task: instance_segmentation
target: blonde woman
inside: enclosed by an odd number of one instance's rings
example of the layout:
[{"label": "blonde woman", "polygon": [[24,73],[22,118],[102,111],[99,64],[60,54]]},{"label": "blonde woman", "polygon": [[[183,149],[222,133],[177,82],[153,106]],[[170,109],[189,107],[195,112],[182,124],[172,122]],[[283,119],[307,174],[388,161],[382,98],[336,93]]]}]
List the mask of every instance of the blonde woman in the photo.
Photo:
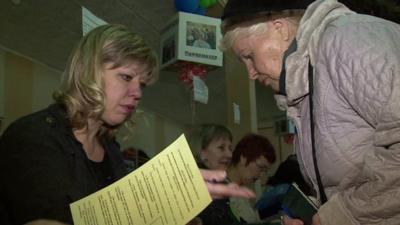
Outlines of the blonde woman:
[{"label": "blonde woman", "polygon": [[[55,103],[45,109],[22,118],[10,125],[1,138],[0,143],[0,178],[2,182],[0,194],[0,224],[23,224],[33,220],[33,224],[44,223],[46,218],[50,224],[56,221],[72,224],[69,204],[90,194],[106,186],[127,174],[127,169],[123,162],[119,147],[113,135],[116,129],[127,121],[137,108],[143,93],[143,88],[157,79],[157,58],[155,53],[139,35],[120,25],[104,25],[94,29],[81,39],[72,55],[63,77],[61,88],[54,95]],[[247,196],[250,192],[242,189],[208,183],[210,193],[215,196],[237,194]],[[210,178],[222,179],[226,174],[207,171],[203,175],[206,180]]]}]

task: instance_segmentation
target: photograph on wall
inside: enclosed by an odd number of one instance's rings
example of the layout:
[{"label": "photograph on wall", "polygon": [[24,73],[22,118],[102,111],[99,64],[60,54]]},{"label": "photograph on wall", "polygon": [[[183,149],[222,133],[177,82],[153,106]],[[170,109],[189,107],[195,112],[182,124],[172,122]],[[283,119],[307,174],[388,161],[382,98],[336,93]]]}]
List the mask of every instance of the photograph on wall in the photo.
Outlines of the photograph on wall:
[{"label": "photograph on wall", "polygon": [[165,39],[163,43],[162,44],[162,52],[161,63],[164,64],[165,64],[172,60],[176,58],[176,49],[175,36],[170,36],[169,38]]},{"label": "photograph on wall", "polygon": [[160,49],[161,69],[169,70],[173,70],[183,63],[181,62],[193,62],[213,67],[222,67],[223,53],[218,48],[218,43],[222,36],[219,28],[221,23],[221,19],[204,16],[181,12],[179,12],[166,23],[165,28],[161,30]]},{"label": "photograph on wall", "polygon": [[187,20],[186,41],[186,45],[189,46],[208,49],[216,49],[216,33],[217,27],[214,25],[205,24],[196,22],[188,21]]}]

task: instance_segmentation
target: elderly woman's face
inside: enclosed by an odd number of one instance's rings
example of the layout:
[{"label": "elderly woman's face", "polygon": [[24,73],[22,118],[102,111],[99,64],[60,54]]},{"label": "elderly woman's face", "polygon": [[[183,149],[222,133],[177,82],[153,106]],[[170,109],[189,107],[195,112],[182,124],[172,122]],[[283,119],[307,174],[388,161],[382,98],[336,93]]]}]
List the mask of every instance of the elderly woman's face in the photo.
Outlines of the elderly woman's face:
[{"label": "elderly woman's face", "polygon": [[232,48],[234,52],[246,66],[248,73],[249,79],[258,80],[262,85],[269,86],[275,91],[279,91],[279,77],[281,72],[283,55],[289,45],[282,35],[281,31],[274,22],[269,21],[264,24],[267,26],[267,31],[261,34],[249,35],[239,35],[234,42]]},{"label": "elderly woman's face", "polygon": [[226,170],[231,161],[232,155],[232,143],[229,138],[218,138],[212,140],[205,149],[202,149],[201,154],[201,158],[203,162],[209,169],[218,170]]},{"label": "elderly woman's face", "polygon": [[113,68],[114,63],[106,63],[104,66],[104,74],[103,79],[104,83],[105,103],[105,108],[101,118],[102,121],[107,124],[113,126],[123,123],[135,111],[142,96],[142,88],[146,83],[146,79],[148,75],[149,71],[139,63],[134,61],[119,67]]}]

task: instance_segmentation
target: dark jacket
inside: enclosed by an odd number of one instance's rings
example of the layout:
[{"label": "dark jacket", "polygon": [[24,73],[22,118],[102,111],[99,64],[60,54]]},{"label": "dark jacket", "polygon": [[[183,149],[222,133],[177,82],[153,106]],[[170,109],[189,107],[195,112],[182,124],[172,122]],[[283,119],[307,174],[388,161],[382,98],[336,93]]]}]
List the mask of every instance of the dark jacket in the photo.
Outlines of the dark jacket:
[{"label": "dark jacket", "polygon": [[[100,189],[101,185],[96,178],[96,174],[80,143],[73,135],[65,109],[60,105],[55,104],[50,106],[46,109],[24,117],[11,124],[0,139],[0,178],[1,182],[0,191],[0,224],[22,224],[32,220],[41,218],[52,219],[72,224],[72,221],[69,204]],[[109,159],[113,181],[123,177],[127,172],[120,153],[118,144],[113,140],[103,138],[103,146]]]}]

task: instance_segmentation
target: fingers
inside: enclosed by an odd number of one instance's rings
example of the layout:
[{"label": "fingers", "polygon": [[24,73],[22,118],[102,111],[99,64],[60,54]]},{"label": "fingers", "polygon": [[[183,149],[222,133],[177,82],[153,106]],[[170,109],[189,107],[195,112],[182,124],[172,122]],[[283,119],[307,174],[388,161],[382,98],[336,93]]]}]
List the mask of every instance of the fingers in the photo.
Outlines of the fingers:
[{"label": "fingers", "polygon": [[319,215],[317,214],[315,214],[312,219],[312,225],[320,225],[321,224]]},{"label": "fingers", "polygon": [[226,172],[221,170],[208,170],[200,169],[200,171],[205,181],[214,182],[223,181],[226,177]]},{"label": "fingers", "polygon": [[203,178],[206,182],[207,187],[210,194],[214,199],[218,198],[231,197],[235,197],[254,198],[255,194],[250,190],[246,188],[242,187],[240,187],[236,184],[232,183],[227,184],[219,183],[215,183],[225,181],[226,177],[226,172],[224,171],[212,170],[204,170],[200,169],[201,173],[203,177]]},{"label": "fingers", "polygon": [[231,183],[227,185],[225,184],[212,183],[206,182],[207,187],[209,192],[214,199],[218,198],[231,197],[235,197],[254,198],[255,194],[250,190],[246,188],[242,187],[240,187],[236,184]]},{"label": "fingers", "polygon": [[297,219],[293,219],[285,215],[286,216],[281,217],[282,223],[284,225],[304,225],[304,224],[301,220]]}]

